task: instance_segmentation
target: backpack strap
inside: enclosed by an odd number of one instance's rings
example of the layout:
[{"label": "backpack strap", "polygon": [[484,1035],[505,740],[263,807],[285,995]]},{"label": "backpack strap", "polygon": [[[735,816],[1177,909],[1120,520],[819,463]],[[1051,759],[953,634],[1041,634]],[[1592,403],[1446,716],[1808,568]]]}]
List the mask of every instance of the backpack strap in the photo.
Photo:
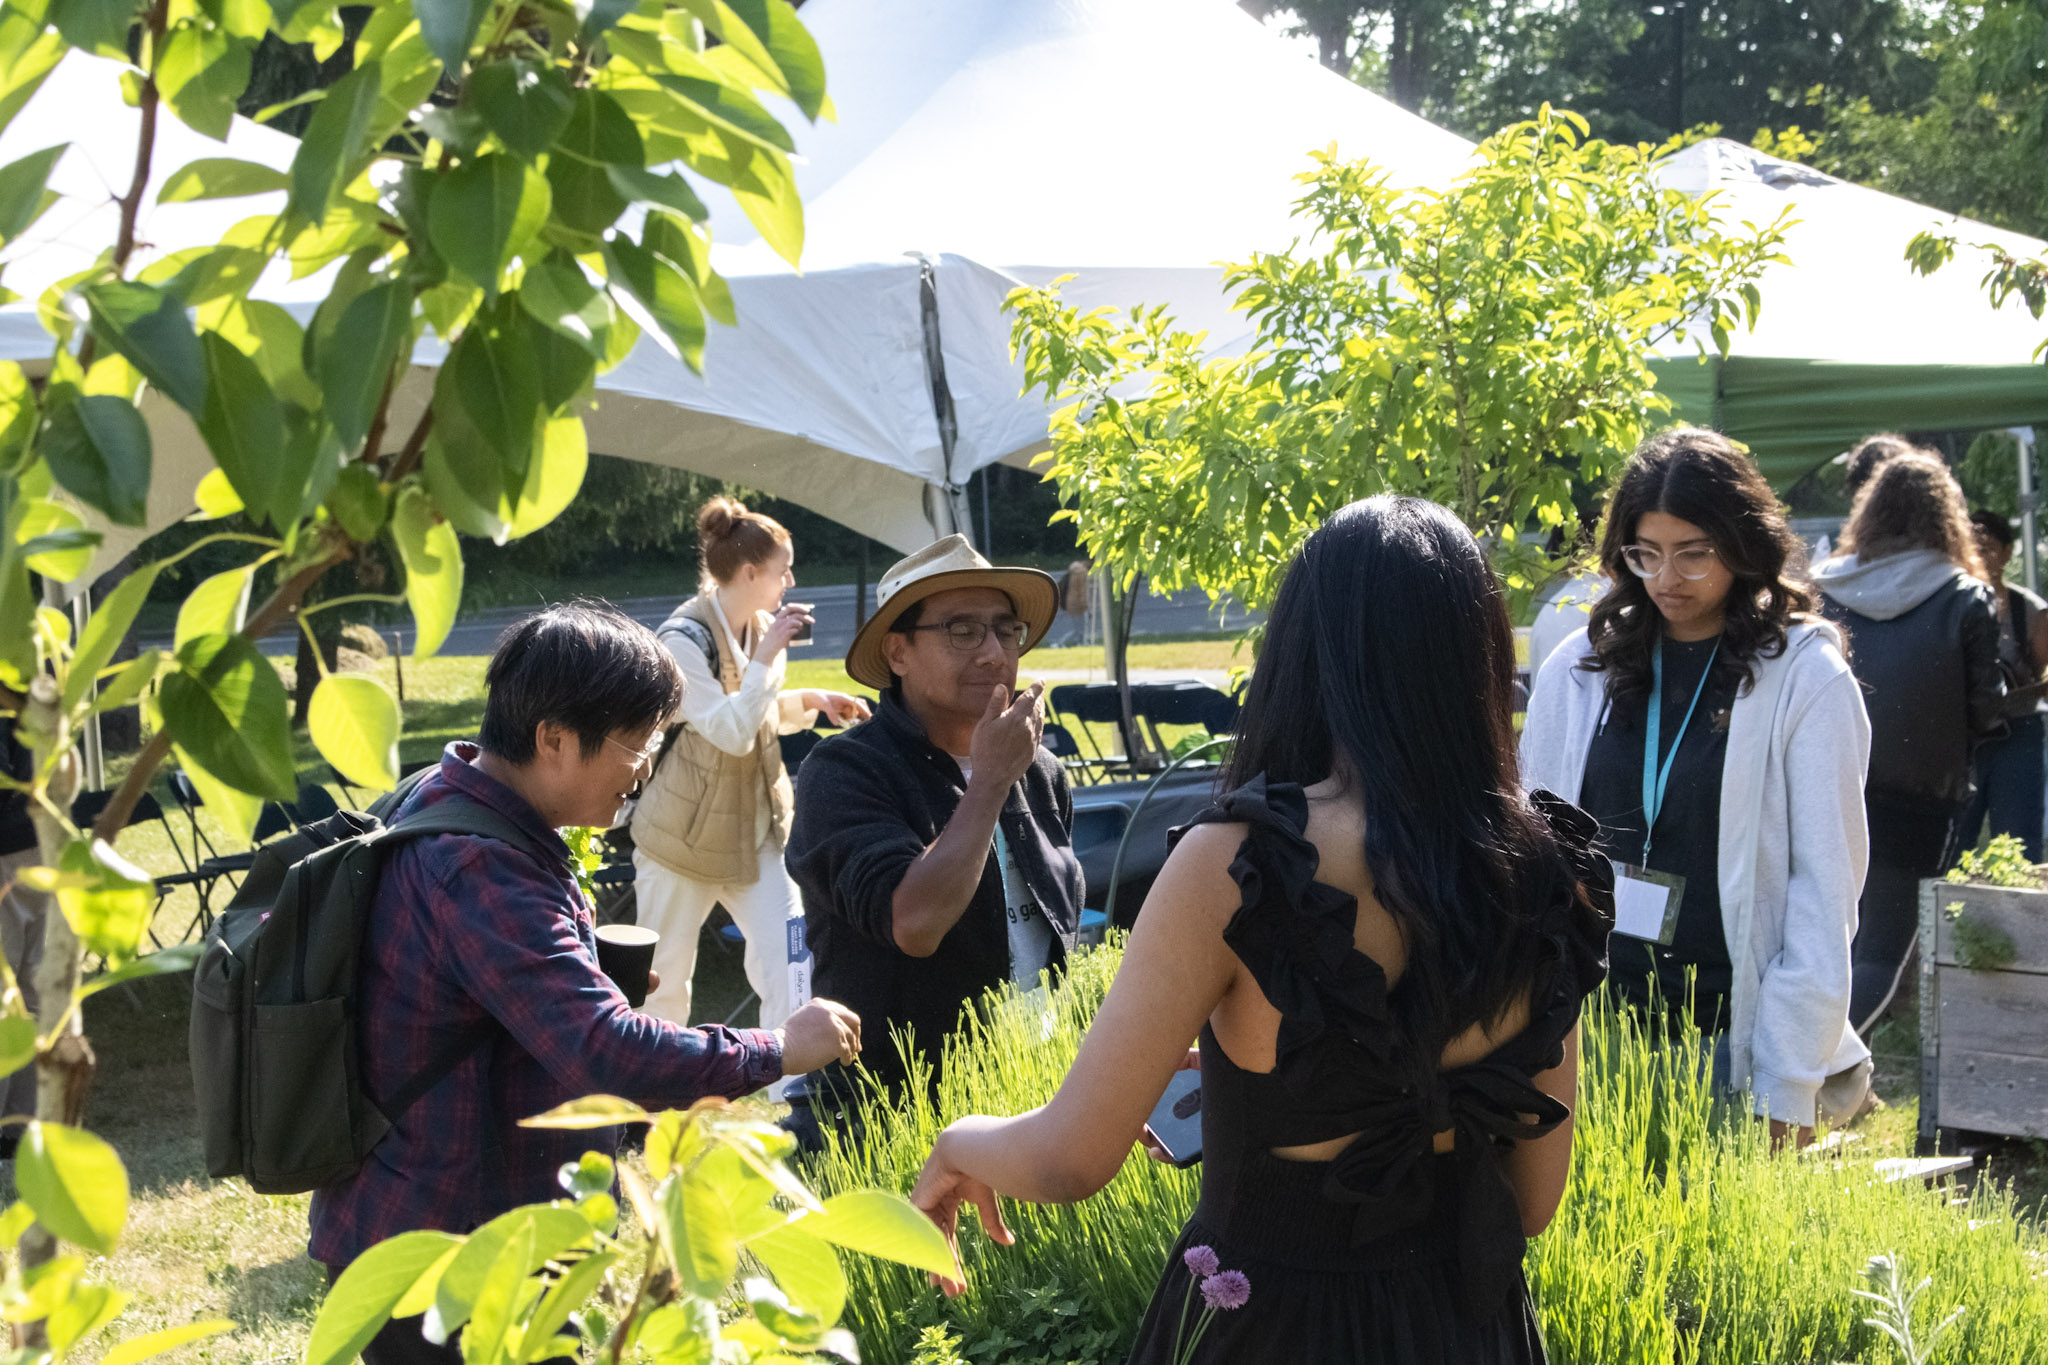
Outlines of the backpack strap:
[{"label": "backpack strap", "polygon": [[665,624],[657,634],[657,638],[670,634],[680,635],[688,640],[703,654],[708,670],[715,680],[721,676],[720,662],[716,643],[710,631],[700,622],[686,617],[679,621]]},{"label": "backpack strap", "polygon": [[[387,853],[397,841],[447,834],[492,838],[544,857],[545,851],[531,835],[488,807],[469,799],[443,800],[399,820],[374,837]],[[399,1118],[465,1061],[489,1044],[502,1026],[488,1013],[445,1042],[422,1069],[413,1075],[380,1110],[388,1123],[395,1125]],[[410,778],[390,795],[392,807],[402,802],[430,768]]]}]

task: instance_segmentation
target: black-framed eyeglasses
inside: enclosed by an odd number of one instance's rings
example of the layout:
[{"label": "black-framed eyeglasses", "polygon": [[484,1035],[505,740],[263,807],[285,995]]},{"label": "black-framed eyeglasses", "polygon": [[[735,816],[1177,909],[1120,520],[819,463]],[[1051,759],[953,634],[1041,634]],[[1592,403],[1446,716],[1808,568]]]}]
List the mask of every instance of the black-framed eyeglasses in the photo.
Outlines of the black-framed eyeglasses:
[{"label": "black-framed eyeglasses", "polygon": [[979,649],[993,631],[1005,653],[1020,654],[1029,633],[1027,622],[1011,619],[992,623],[969,618],[948,621],[911,627],[909,633],[929,631],[943,631],[947,641],[953,649],[969,653]]}]

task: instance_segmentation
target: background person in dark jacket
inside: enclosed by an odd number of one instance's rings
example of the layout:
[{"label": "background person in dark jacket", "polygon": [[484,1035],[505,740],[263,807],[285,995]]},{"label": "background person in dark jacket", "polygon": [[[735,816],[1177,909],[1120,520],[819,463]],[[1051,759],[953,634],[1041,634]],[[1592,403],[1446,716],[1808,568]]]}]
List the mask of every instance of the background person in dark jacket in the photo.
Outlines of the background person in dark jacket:
[{"label": "background person in dark jacket", "polygon": [[[898,563],[880,581],[878,607],[848,650],[847,670],[856,680],[883,692],[873,720],[818,744],[801,770],[786,865],[802,891],[816,992],[847,1003],[861,1017],[865,1065],[890,1088],[901,1087],[907,1070],[890,1034],[909,1028],[918,1054],[937,1070],[940,1047],[968,1002],[1005,980],[1033,986],[1042,970],[1061,968],[1074,941],[1082,899],[1081,868],[1070,846],[1071,800],[1060,764],[1039,742],[1044,720],[1038,687],[1016,692],[1018,657],[1045,636],[1058,612],[1057,585],[1039,570],[993,568],[956,535]],[[822,1078],[843,1098],[849,1092],[837,1071]]]},{"label": "background person in dark jacket", "polygon": [[1866,1033],[1891,1000],[1916,935],[1919,880],[1942,872],[1953,859],[1958,819],[1972,791],[1972,755],[1982,741],[2001,732],[2005,690],[1998,664],[1996,613],[1959,488],[1941,460],[1918,452],[1886,460],[1859,496],[1842,537],[1841,554],[1819,566],[1815,580],[1824,593],[1823,611],[1848,635],[1850,665],[1865,690],[1873,737],[1865,797],[1872,855],[1855,942],[1851,1021]]},{"label": "background person in dark jacket", "polygon": [[1999,619],[1999,660],[2008,690],[2004,712],[2009,734],[1984,744],[1976,756],[1976,791],[1961,817],[1959,848],[1975,847],[1988,815],[1990,836],[2010,834],[2021,838],[2029,862],[2041,863],[2044,823],[2048,823],[2048,771],[2044,771],[2044,738],[2048,738],[2041,678],[2048,669],[2048,604],[2027,589],[2003,580],[2016,541],[2010,521],[1998,512],[1981,509],[1970,516],[1987,576],[1994,585]]},{"label": "background person in dark jacket", "polygon": [[[50,903],[47,895],[13,883],[23,869],[41,864],[36,831],[24,791],[0,790],[0,951],[5,953],[31,1015],[37,1011],[39,999],[34,979],[42,957],[45,923]],[[0,1116],[35,1114],[37,1070],[32,1062],[0,1080]],[[14,715],[0,713],[0,766],[14,781],[27,782],[33,775],[33,753],[14,735]],[[0,1131],[0,1161],[14,1156],[21,1130],[12,1126]],[[24,696],[0,686],[0,712],[20,710]]]}]

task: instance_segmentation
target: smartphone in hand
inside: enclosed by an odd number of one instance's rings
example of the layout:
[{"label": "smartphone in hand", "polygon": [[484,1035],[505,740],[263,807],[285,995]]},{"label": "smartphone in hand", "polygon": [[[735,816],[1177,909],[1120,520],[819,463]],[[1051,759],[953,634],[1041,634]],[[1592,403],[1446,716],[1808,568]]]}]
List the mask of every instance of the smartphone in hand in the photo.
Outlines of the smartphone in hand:
[{"label": "smartphone in hand", "polygon": [[[795,635],[791,638],[790,647],[808,645],[813,642],[814,622],[806,621],[799,628]],[[810,604],[788,604],[800,607],[804,612],[811,613],[815,612],[815,607]]]},{"label": "smartphone in hand", "polygon": [[1200,1160],[1202,1147],[1201,1120],[1201,1074],[1199,1070],[1183,1070],[1175,1072],[1146,1124],[1146,1134],[1177,1168],[1186,1168]]}]

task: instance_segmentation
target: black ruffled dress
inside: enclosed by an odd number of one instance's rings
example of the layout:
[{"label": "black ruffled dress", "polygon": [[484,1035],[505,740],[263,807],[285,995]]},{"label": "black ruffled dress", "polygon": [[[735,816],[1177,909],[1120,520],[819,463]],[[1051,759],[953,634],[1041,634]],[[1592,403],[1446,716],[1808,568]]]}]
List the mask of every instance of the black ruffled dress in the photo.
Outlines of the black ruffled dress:
[{"label": "black ruffled dress", "polygon": [[[1282,1016],[1274,1073],[1249,1073],[1233,1065],[1206,1026],[1201,1034],[1203,1178],[1199,1203],[1171,1254],[1131,1357],[1133,1365],[1171,1365],[1192,1276],[1182,1257],[1190,1246],[1212,1247],[1221,1269],[1243,1272],[1251,1286],[1245,1306],[1214,1314],[1193,1359],[1235,1365],[1520,1365],[1547,1359],[1521,1266],[1526,1243],[1500,1158],[1512,1141],[1542,1136],[1568,1117],[1567,1108],[1535,1088],[1530,1078],[1559,1064],[1584,998],[1603,980],[1612,909],[1612,865],[1591,850],[1595,826],[1577,809],[1542,792],[1534,800],[1558,836],[1570,866],[1541,900],[1545,965],[1536,977],[1529,1027],[1481,1061],[1419,1082],[1412,1059],[1398,1056],[1384,973],[1355,946],[1356,900],[1316,880],[1319,853],[1305,837],[1308,804],[1300,786],[1266,784],[1262,777],[1230,794],[1196,823],[1246,822],[1250,830],[1230,870],[1243,895],[1224,937]],[[1361,1135],[1328,1163],[1284,1160],[1270,1149],[1327,1141],[1354,1133]],[[1433,1136],[1453,1129],[1453,1151],[1434,1154]],[[1204,1302],[1198,1292],[1185,1319],[1191,1334]]]}]

